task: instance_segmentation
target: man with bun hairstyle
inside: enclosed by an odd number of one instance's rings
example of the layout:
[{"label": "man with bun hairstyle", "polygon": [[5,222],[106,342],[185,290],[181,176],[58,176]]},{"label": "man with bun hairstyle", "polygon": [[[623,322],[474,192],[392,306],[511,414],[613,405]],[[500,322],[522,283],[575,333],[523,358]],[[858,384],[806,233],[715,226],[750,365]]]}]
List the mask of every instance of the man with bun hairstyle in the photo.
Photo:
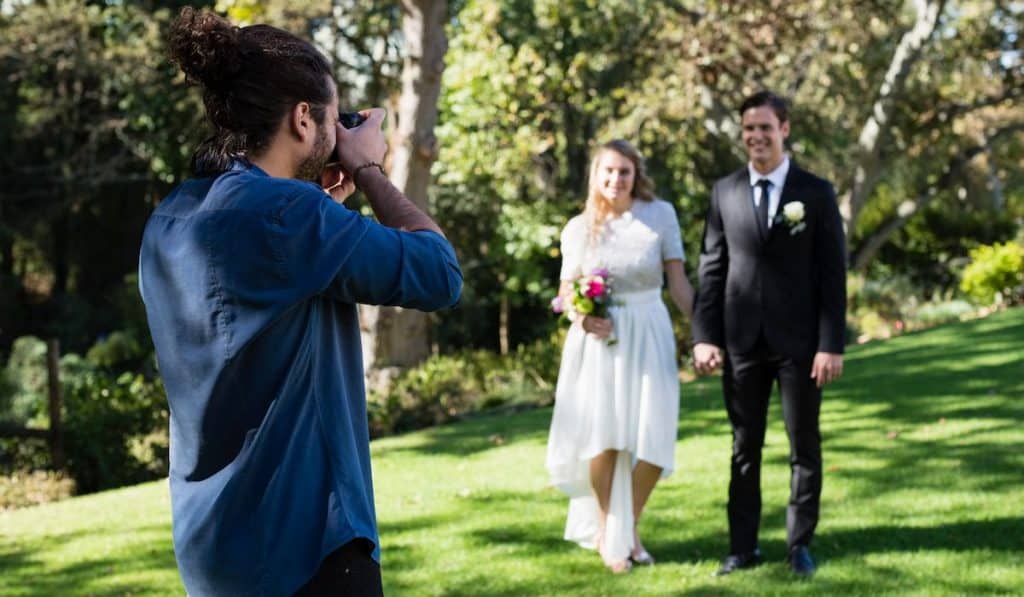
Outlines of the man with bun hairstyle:
[{"label": "man with bun hairstyle", "polygon": [[[461,294],[462,276],[453,251],[437,224],[391,185],[379,165],[385,153],[381,108],[362,111],[366,122],[349,130],[339,125],[338,97],[327,59],[309,43],[270,25],[236,27],[214,13],[184,8],[168,35],[170,57],[200,89],[212,133],[192,158],[195,177],[182,183],[158,206],[145,227],[140,258],[140,287],[170,407],[170,484],[175,552],[184,585],[190,595],[378,595],[382,593],[371,471],[357,303],[435,310],[452,306]],[[364,193],[378,221],[363,217],[341,204],[358,186]]]}]

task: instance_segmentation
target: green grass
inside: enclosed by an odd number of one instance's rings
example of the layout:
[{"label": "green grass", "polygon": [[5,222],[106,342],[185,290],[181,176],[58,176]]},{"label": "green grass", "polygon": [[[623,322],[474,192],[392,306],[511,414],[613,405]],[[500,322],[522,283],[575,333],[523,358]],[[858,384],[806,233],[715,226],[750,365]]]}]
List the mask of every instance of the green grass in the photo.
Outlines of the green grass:
[{"label": "green grass", "polygon": [[[564,595],[805,593],[910,594],[1015,593],[1024,588],[1024,401],[1024,308],[980,320],[951,325],[853,349],[847,357],[847,375],[826,393],[822,416],[826,468],[822,518],[814,548],[821,567],[812,582],[795,582],[782,562],[785,549],[784,508],[788,493],[787,445],[776,400],[770,415],[763,476],[764,506],[761,546],[770,563],[756,570],[721,579],[709,577],[727,548],[725,506],[730,437],[716,378],[683,385],[676,473],[656,488],[641,530],[659,565],[619,577],[606,573],[596,555],[561,540],[566,500],[548,485],[542,463],[550,409],[480,419],[374,442],[373,452],[386,591],[390,594]],[[181,594],[170,543],[169,506],[166,481],[0,514],[0,595]]]}]

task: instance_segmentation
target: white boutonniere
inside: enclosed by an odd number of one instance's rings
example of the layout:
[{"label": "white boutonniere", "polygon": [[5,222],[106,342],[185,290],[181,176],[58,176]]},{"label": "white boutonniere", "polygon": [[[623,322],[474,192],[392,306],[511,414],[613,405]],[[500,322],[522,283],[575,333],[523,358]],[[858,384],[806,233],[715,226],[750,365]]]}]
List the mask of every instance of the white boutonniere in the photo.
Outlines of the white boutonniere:
[{"label": "white boutonniere", "polygon": [[804,203],[800,201],[793,201],[783,205],[782,213],[777,218],[777,223],[785,223],[789,228],[791,235],[795,235],[802,231],[806,228]]}]

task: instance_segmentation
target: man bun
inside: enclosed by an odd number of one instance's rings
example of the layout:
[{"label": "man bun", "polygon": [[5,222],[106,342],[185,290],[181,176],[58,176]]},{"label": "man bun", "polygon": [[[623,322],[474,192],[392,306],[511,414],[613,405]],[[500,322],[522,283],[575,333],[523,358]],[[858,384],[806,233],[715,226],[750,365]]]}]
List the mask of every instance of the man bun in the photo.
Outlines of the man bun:
[{"label": "man bun", "polygon": [[311,43],[279,28],[260,24],[239,28],[209,10],[184,7],[171,25],[166,38],[169,58],[184,72],[189,83],[199,85],[208,122],[212,125],[211,135],[201,143],[193,156],[192,169],[197,176],[210,176],[229,170],[236,159],[250,159],[268,148],[286,115],[299,102],[309,102],[313,119],[319,126],[325,122],[327,109],[336,95],[330,63]]},{"label": "man bun", "polygon": [[240,29],[209,10],[197,10],[191,7],[184,7],[178,17],[171,26],[167,40],[170,57],[182,70],[190,82],[211,90],[228,86],[233,77],[242,69],[242,54],[240,44]]}]

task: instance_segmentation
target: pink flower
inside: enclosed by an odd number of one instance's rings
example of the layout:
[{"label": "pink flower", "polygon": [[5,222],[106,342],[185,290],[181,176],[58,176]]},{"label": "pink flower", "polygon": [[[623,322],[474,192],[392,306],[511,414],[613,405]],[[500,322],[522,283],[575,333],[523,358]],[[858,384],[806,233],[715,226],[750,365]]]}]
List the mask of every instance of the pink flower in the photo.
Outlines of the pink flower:
[{"label": "pink flower", "polygon": [[587,297],[593,299],[602,296],[605,290],[605,285],[603,280],[599,278],[595,278],[590,280],[587,284],[587,287],[585,293]]},{"label": "pink flower", "polygon": [[557,314],[560,314],[564,312],[564,302],[562,297],[559,295],[551,299],[550,305],[553,312]]}]

